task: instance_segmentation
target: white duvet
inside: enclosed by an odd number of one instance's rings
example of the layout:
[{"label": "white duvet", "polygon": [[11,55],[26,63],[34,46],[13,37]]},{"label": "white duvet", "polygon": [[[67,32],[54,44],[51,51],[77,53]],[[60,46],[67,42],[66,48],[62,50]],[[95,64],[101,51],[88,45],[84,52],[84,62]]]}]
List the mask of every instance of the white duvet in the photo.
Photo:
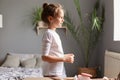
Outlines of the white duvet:
[{"label": "white duvet", "polygon": [[22,67],[16,68],[10,68],[4,67],[0,67],[0,80],[21,80],[27,77],[43,77],[42,74],[42,69],[40,68],[20,68]]}]

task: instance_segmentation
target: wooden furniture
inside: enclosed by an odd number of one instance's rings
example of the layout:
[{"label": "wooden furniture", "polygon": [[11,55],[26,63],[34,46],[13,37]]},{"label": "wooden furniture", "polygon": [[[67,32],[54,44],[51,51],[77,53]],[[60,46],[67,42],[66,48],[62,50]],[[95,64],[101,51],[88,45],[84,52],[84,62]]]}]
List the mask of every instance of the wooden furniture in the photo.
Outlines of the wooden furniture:
[{"label": "wooden furniture", "polygon": [[[44,77],[41,77],[37,78],[26,78],[22,80],[74,80],[74,77],[69,77],[61,79],[62,78],[52,78]],[[101,78],[100,78],[97,78],[93,79],[90,80],[106,80]],[[111,80],[116,80],[114,79],[110,78],[112,79],[108,79]]]},{"label": "wooden furniture", "polygon": [[[39,27],[39,26],[35,29],[37,29],[37,35],[41,34],[40,33],[40,30],[43,29],[47,29],[47,27]],[[67,29],[68,28],[64,26],[60,28],[56,28],[59,29],[63,29],[65,32],[66,34]]]},{"label": "wooden furniture", "polygon": [[41,77],[37,78],[26,78],[22,80],[74,80],[74,78],[73,77],[69,77],[62,79],[63,78],[53,77],[49,78],[51,77]]},{"label": "wooden furniture", "polygon": [[69,77],[65,78],[64,79],[55,77],[53,78],[44,77],[41,77],[37,78],[26,78],[22,80],[74,80],[74,78],[73,77]]}]

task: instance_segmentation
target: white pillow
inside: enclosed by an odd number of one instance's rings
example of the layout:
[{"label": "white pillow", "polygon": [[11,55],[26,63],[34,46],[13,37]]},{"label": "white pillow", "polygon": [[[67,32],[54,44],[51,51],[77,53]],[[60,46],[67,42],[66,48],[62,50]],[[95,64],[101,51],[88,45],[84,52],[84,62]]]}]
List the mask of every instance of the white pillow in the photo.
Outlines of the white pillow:
[{"label": "white pillow", "polygon": [[34,57],[34,54],[25,54],[21,53],[23,54],[19,53],[7,53],[10,55],[18,56],[20,59],[20,61],[23,61]]},{"label": "white pillow", "polygon": [[36,63],[35,68],[41,68],[43,63],[42,61],[41,54],[33,54],[36,56],[34,56],[36,59]]},{"label": "white pillow", "polygon": [[36,63],[36,58],[32,58],[22,61],[21,62],[21,66],[27,68],[34,68]]},{"label": "white pillow", "polygon": [[41,57],[37,57],[36,59],[36,63],[35,68],[41,68],[43,63]]},{"label": "white pillow", "polygon": [[7,55],[6,58],[5,62],[2,64],[2,67],[19,67],[20,61],[20,60],[18,56]]}]

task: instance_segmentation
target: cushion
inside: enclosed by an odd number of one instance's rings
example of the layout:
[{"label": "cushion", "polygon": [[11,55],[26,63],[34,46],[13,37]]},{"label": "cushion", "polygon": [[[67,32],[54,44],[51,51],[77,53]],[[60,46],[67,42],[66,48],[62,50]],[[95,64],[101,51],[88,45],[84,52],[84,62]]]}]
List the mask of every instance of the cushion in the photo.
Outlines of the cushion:
[{"label": "cushion", "polygon": [[35,68],[41,68],[42,66],[42,61],[41,57],[37,57],[36,59],[36,63]]},{"label": "cushion", "polygon": [[18,56],[20,59],[20,61],[23,61],[34,57],[34,54],[29,54],[17,53],[7,53],[10,55]]},{"label": "cushion", "polygon": [[[8,54],[14,56],[18,56],[20,59],[20,63],[21,65],[19,66],[23,67],[27,67],[34,68],[32,67],[37,68],[41,68],[42,66],[41,54],[35,54],[37,53],[32,54],[34,53],[30,54],[17,53],[13,53],[9,52]],[[36,58],[36,62],[35,60]],[[34,64],[35,64],[35,65],[34,66]]]},{"label": "cushion", "polygon": [[2,64],[2,67],[19,67],[20,61],[20,60],[18,56],[7,55],[6,58],[5,62]]},{"label": "cushion", "polygon": [[22,61],[21,62],[21,66],[27,68],[34,68],[36,63],[36,58],[29,58],[29,59]]},{"label": "cushion", "polygon": [[42,67],[42,63],[41,54],[33,54],[36,56],[34,56],[36,59],[36,63],[35,68],[41,68]]}]

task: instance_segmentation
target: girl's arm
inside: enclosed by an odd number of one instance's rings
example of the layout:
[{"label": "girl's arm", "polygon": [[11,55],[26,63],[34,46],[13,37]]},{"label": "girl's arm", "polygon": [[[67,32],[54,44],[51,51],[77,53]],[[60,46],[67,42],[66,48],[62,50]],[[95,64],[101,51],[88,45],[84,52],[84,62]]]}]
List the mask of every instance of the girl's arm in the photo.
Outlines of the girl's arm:
[{"label": "girl's arm", "polygon": [[74,61],[74,55],[72,54],[65,54],[64,57],[60,57],[48,55],[46,56],[42,56],[42,60],[48,62],[54,63],[55,62],[64,62],[73,63]]}]

